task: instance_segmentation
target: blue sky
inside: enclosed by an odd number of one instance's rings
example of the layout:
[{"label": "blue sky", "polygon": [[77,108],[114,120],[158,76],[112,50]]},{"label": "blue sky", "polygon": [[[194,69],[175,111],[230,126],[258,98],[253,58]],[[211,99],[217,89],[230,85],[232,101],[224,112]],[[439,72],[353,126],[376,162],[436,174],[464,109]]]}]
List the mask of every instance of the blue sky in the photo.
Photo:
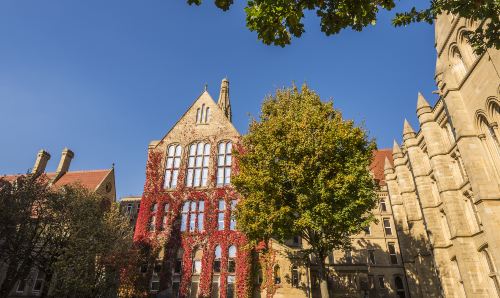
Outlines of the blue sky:
[{"label": "blue sky", "polygon": [[2,130],[0,141],[0,174],[23,173],[33,166],[36,152],[43,147],[53,155],[47,170],[55,170],[63,147],[68,147],[76,153],[71,170],[108,168],[115,162],[118,196],[141,193],[143,188],[147,146],[149,141],[161,138],[201,92],[206,82],[212,97],[217,98],[221,79],[225,76],[229,78],[234,124],[241,133],[245,133],[250,115],[257,115],[263,98],[279,87],[305,82],[325,99],[333,98],[335,106],[343,111],[344,116],[366,126],[381,148],[391,147],[394,138],[400,141],[404,117],[416,128],[415,104],[419,89],[433,103],[435,53],[433,25],[418,24],[405,28],[393,28],[389,22],[394,12],[381,13],[378,24],[359,33],[347,29],[338,35],[327,37],[319,30],[318,21],[312,13],[306,17],[306,33],[286,48],[263,45],[245,26],[244,1],[238,1],[228,13],[215,8],[212,0],[206,0],[201,7],[189,7],[184,0],[160,0],[138,1],[124,0],[88,1],[46,0],[42,1],[0,0],[0,126]]}]

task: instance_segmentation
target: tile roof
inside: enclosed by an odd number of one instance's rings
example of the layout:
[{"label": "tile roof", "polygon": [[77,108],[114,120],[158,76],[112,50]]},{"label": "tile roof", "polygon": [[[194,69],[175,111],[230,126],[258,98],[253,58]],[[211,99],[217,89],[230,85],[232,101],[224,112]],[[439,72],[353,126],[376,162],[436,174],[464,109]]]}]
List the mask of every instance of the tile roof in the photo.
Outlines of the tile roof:
[{"label": "tile roof", "polygon": [[[71,171],[67,172],[54,183],[54,186],[58,187],[74,183],[78,183],[87,188],[93,190],[95,190],[112,170],[113,169],[106,169],[104,170],[99,170],[77,171]],[[5,175],[0,177],[10,182],[15,180],[19,175]],[[49,180],[54,179],[56,175],[55,171],[50,173],[44,173]]]},{"label": "tile roof", "polygon": [[385,180],[384,172],[384,168],[385,158],[387,157],[391,163],[393,165],[392,149],[381,149],[379,150],[375,150],[374,153],[374,157],[371,165],[370,168],[374,175],[375,180],[378,181],[379,185],[382,186],[386,185]]}]

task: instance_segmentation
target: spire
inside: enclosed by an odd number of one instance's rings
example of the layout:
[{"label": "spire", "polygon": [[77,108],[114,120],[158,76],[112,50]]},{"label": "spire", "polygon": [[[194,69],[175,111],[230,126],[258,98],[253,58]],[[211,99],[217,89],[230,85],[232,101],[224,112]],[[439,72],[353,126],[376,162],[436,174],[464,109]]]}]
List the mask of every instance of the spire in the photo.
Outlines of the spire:
[{"label": "spire", "polygon": [[424,97],[420,92],[418,92],[417,107],[416,112],[417,110],[417,116],[419,116],[422,114],[426,113],[431,112],[431,107],[427,101]]},{"label": "spire", "polygon": [[401,153],[401,149],[399,145],[396,141],[397,140],[394,140],[393,147],[393,154],[400,153]]},{"label": "spire", "polygon": [[224,78],[221,83],[220,93],[218,101],[218,105],[224,113],[227,118],[231,121],[232,117],[230,101],[229,94],[229,82],[227,78]]},{"label": "spire", "polygon": [[405,135],[409,133],[415,133],[414,129],[413,129],[409,123],[405,117],[403,129],[403,134]]},{"label": "spire", "polygon": [[393,169],[392,165],[388,158],[386,157],[385,156],[384,167],[384,171],[391,170]]}]

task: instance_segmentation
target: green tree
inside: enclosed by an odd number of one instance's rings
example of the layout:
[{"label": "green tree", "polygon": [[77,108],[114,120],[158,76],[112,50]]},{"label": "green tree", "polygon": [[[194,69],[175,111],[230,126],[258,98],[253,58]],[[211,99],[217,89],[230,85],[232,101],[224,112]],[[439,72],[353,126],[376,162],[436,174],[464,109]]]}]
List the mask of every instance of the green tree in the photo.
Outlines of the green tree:
[{"label": "green tree", "polygon": [[[378,10],[392,10],[396,5],[394,0],[255,0],[248,0],[245,10],[247,27],[252,31],[256,31],[260,40],[268,45],[272,44],[282,46],[290,44],[292,37],[300,37],[305,30],[302,20],[306,10],[315,11],[320,20],[321,31],[327,35],[338,34],[342,29],[349,28],[358,31],[369,25],[376,23]],[[479,54],[489,47],[500,48],[500,0],[479,0],[475,1],[461,0],[432,0],[427,8],[420,10],[414,7],[410,11],[396,14],[392,22],[396,26],[405,26],[413,22],[420,22],[424,21],[430,23],[441,13],[451,13],[476,21],[490,20],[486,24],[474,31],[469,32],[468,37]],[[216,6],[225,11],[233,4],[233,0],[214,0]],[[203,0],[186,0],[190,4],[200,5]]]},{"label": "green tree", "polygon": [[128,260],[128,251],[132,243],[132,234],[126,218],[120,214],[118,206],[107,199],[78,185],[71,185],[55,189],[44,176],[29,175],[18,177],[15,181],[11,182],[0,179],[0,263],[6,270],[6,278],[1,282],[0,297],[5,297],[18,281],[28,278],[34,268],[45,274],[45,285],[42,291],[42,297],[66,297],[78,293],[78,297],[109,297],[115,294],[118,283],[119,270],[125,266]]},{"label": "green tree", "polygon": [[251,121],[248,134],[242,138],[242,145],[236,152],[239,168],[233,180],[235,187],[246,198],[238,205],[237,214],[238,228],[244,232],[253,243],[272,238],[282,241],[299,235],[311,245],[308,252],[316,256],[321,280],[322,297],[328,297],[325,257],[334,249],[347,249],[350,245],[350,236],[358,232],[373,220],[373,216],[370,212],[375,204],[375,184],[370,174],[369,170],[375,143],[369,139],[365,130],[342,118],[340,111],[334,109],[332,102],[322,102],[319,96],[304,85],[300,92],[296,88],[277,90],[276,94],[265,99],[261,108],[260,119]]}]

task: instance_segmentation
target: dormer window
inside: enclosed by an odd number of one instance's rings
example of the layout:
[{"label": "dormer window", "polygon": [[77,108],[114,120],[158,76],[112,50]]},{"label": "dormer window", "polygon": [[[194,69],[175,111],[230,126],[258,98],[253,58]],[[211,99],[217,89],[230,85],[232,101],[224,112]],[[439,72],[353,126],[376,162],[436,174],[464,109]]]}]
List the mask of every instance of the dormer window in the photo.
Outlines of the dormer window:
[{"label": "dormer window", "polygon": [[201,107],[197,109],[196,118],[196,123],[199,124],[204,124],[208,123],[210,116],[210,108],[205,106],[203,103]]}]

